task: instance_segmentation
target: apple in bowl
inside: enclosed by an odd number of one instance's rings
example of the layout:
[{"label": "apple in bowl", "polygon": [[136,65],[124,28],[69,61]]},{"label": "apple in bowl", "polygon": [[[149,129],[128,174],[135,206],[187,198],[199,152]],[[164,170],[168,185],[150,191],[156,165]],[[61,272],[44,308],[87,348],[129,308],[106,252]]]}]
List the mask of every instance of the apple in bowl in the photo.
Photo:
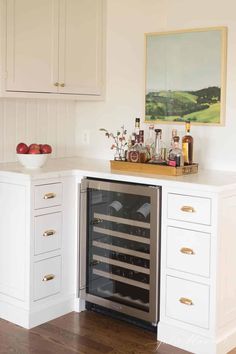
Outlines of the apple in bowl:
[{"label": "apple in bowl", "polygon": [[48,144],[37,144],[35,143],[28,145],[24,143],[19,143],[16,148],[17,157],[19,161],[25,168],[32,169],[36,169],[42,167],[45,163],[48,157],[51,153],[52,151],[52,147]]}]

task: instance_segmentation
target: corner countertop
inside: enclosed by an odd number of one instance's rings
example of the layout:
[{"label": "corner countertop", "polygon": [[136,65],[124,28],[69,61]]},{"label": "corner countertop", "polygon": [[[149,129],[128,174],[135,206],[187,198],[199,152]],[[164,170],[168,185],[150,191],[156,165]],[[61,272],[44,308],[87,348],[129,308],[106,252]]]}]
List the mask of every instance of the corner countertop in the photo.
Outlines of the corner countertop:
[{"label": "corner countertop", "polygon": [[6,179],[35,180],[45,178],[58,178],[71,175],[85,176],[97,178],[110,179],[120,181],[146,184],[177,187],[190,187],[193,189],[199,189],[211,192],[219,192],[236,188],[236,172],[208,170],[201,170],[196,174],[172,177],[174,176],[165,176],[159,175],[130,172],[111,171],[110,166],[110,162],[107,160],[93,159],[78,157],[72,157],[68,158],[50,158],[42,168],[35,170],[29,170],[22,167],[18,162],[10,163],[0,163],[0,178]]}]

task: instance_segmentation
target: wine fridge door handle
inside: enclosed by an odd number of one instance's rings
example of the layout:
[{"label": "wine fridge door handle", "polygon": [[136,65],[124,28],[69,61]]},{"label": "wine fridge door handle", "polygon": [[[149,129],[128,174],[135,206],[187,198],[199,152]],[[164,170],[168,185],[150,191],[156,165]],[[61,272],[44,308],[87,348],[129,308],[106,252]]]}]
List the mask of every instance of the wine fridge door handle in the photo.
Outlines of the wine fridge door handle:
[{"label": "wine fridge door handle", "polygon": [[94,218],[92,222],[92,225],[96,225],[103,222],[103,219],[99,218]]}]

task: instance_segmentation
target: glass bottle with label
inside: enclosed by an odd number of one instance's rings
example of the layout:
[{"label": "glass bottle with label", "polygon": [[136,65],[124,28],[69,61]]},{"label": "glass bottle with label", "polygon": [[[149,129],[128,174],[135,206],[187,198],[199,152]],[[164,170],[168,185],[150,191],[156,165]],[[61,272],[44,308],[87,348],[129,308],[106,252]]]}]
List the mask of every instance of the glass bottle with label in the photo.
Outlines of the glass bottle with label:
[{"label": "glass bottle with label", "polygon": [[169,154],[169,158],[168,165],[176,167],[183,166],[184,164],[184,160],[182,151],[179,146],[179,140],[180,140],[179,136],[174,136],[173,139],[173,147],[170,151]]},{"label": "glass bottle with label", "polygon": [[152,159],[155,151],[155,136],[154,125],[150,125],[149,128],[148,136],[145,142],[146,148],[148,152],[149,158],[150,159]]},{"label": "glass bottle with label", "polygon": [[184,159],[184,164],[187,165],[191,165],[193,162],[193,138],[190,134],[190,121],[186,121],[185,130],[186,128],[186,133],[184,137],[182,139],[182,148]]}]

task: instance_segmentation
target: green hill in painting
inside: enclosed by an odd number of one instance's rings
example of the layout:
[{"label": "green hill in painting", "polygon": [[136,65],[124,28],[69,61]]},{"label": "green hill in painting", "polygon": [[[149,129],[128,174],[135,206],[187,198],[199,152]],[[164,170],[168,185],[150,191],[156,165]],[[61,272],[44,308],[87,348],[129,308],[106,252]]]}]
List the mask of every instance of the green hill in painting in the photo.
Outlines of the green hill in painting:
[{"label": "green hill in painting", "polygon": [[146,120],[156,121],[154,120],[173,121],[179,122],[189,120],[193,122],[210,123],[219,123],[220,117],[220,87],[209,87],[200,90],[192,91],[166,91],[164,90],[156,92],[149,92],[146,96]]}]

